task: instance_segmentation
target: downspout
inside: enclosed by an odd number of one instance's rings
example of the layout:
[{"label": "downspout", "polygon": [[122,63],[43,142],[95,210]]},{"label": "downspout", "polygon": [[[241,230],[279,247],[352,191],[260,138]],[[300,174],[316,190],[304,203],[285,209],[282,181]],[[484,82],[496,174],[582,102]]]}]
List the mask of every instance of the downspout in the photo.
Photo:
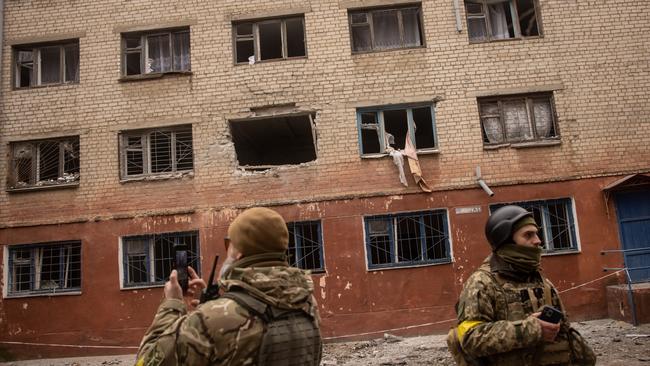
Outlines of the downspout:
[{"label": "downspout", "polygon": [[480,166],[476,166],[476,176],[477,182],[482,189],[491,197],[494,196],[494,192],[490,189],[483,179],[482,180]]},{"label": "downspout", "polygon": [[453,0],[454,10],[455,11],[456,27],[457,32],[460,33],[462,30],[462,22],[461,18],[459,0]]},{"label": "downspout", "polygon": [[[2,97],[1,93],[3,83],[2,85],[1,81],[3,80],[2,75],[2,66],[4,42],[3,30],[4,26],[4,1],[0,0],[0,97]],[[2,108],[2,104],[0,104],[0,108]],[[2,112],[0,109],[0,113]]]}]

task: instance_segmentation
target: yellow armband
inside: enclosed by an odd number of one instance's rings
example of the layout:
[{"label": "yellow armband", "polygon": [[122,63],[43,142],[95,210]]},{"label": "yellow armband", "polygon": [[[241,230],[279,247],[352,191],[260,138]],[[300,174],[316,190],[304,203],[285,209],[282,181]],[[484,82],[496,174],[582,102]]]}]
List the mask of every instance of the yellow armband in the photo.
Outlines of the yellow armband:
[{"label": "yellow armband", "polygon": [[457,332],[458,340],[462,343],[463,338],[466,333],[473,328],[485,322],[481,321],[467,320],[469,321],[464,321],[460,324],[459,324],[457,328]]}]

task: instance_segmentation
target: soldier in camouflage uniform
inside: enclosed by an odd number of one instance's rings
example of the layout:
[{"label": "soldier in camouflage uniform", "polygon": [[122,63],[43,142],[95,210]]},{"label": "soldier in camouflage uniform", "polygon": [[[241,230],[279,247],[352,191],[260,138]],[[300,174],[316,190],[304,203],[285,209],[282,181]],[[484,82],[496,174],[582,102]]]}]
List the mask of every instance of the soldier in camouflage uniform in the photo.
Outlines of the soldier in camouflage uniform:
[{"label": "soldier in camouflage uniform", "polygon": [[[143,338],[136,359],[136,366],[156,365],[316,365],[320,363],[322,345],[319,328],[317,307],[312,295],[313,283],[308,272],[288,266],[285,255],[288,245],[288,233],[286,224],[279,214],[267,208],[254,208],[245,211],[234,220],[228,229],[227,251],[228,257],[222,266],[219,284],[224,292],[221,298],[198,305],[198,301],[186,297],[185,301],[174,270],[165,286],[165,298],[159,307],[152,324]],[[206,285],[191,268],[188,294],[195,294]]]},{"label": "soldier in camouflage uniform", "polygon": [[545,304],[565,312],[556,289],[540,272],[541,242],[537,234],[539,229],[531,213],[518,206],[506,206],[495,210],[486,224],[486,235],[493,251],[478,269],[466,282],[457,304],[458,326],[449,332],[447,345],[459,365],[595,365],[595,355],[578,332],[573,329],[565,317],[558,325],[539,319],[539,311]]}]

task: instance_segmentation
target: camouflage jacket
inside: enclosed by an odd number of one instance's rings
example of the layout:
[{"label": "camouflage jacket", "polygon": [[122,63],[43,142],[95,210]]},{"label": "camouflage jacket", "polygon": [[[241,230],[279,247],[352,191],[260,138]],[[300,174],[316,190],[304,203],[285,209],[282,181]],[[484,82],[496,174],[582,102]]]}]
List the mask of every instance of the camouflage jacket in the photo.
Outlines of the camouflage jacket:
[{"label": "camouflage jacket", "polygon": [[537,273],[524,282],[508,280],[496,273],[492,272],[488,257],[479,269],[471,275],[465,284],[457,305],[458,321],[458,336],[464,353],[489,365],[562,365],[583,364],[587,365],[595,363],[595,357],[582,338],[575,330],[571,329],[566,317],[561,322],[561,328],[554,342],[545,342],[542,337],[542,330],[538,320],[530,316],[544,305],[551,305],[564,312],[564,309],[556,290],[550,282]]},{"label": "camouflage jacket", "polygon": [[[194,311],[188,314],[183,300],[166,299],[160,305],[153,321],[142,341],[136,359],[136,366],[153,365],[253,365],[256,361],[264,331],[264,322],[232,299],[221,298],[203,303]],[[316,304],[312,297],[313,283],[308,272],[296,268],[283,266],[262,267],[238,267],[240,261],[235,263],[220,284],[226,292],[234,286],[269,304],[284,309],[303,310],[312,316],[317,326],[319,321]]]}]

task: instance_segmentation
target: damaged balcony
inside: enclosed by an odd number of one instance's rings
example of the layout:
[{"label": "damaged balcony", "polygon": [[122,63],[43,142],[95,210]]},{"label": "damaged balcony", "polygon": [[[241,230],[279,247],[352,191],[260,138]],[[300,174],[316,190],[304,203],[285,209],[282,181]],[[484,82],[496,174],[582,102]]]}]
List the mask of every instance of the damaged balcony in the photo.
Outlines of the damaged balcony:
[{"label": "damaged balcony", "polygon": [[229,124],[239,167],[249,170],[264,170],[285,165],[295,165],[310,162],[316,160],[316,136],[314,124],[315,113],[297,114],[241,120],[231,120]]}]

